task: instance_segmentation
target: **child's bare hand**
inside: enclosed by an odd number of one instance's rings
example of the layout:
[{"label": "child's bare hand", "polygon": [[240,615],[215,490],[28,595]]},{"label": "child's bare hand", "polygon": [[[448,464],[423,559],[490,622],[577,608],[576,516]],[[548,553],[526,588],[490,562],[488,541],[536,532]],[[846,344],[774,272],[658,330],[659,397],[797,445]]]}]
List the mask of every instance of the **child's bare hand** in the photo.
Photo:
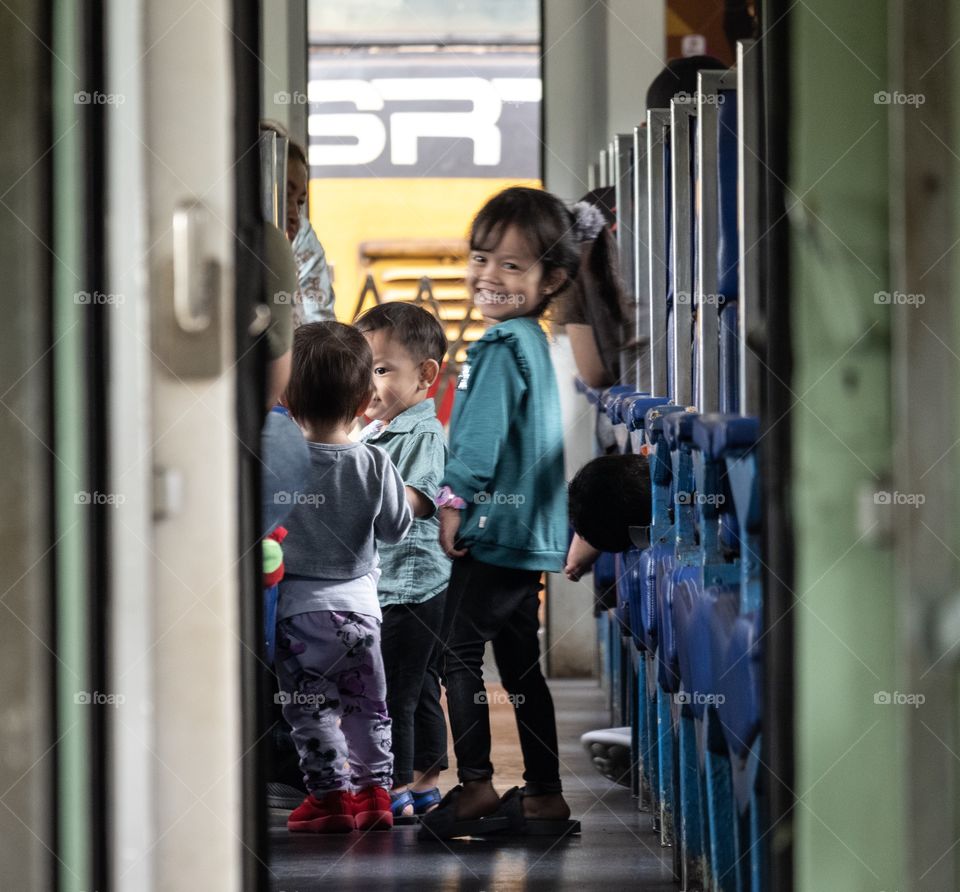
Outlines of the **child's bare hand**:
[{"label": "child's bare hand", "polygon": [[579,581],[582,575],[590,571],[601,552],[591,546],[577,534],[574,534],[566,560],[564,572],[570,581]]},{"label": "child's bare hand", "polygon": [[445,507],[440,509],[440,523],[439,540],[441,548],[448,557],[453,558],[463,557],[467,554],[467,550],[454,548],[461,523],[461,509]]}]

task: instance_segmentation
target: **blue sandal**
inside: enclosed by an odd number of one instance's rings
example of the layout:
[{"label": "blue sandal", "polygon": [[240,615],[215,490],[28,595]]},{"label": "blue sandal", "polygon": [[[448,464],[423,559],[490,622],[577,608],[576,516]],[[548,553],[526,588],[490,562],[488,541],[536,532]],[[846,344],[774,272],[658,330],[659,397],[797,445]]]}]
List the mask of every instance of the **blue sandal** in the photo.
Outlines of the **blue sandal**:
[{"label": "blue sandal", "polygon": [[418,822],[416,815],[407,815],[403,814],[405,808],[412,805],[416,808],[414,795],[410,790],[406,790],[400,793],[390,793],[391,803],[391,812],[393,816],[394,824],[413,824]]},{"label": "blue sandal", "polygon": [[438,788],[436,787],[421,792],[415,791],[409,791],[412,793],[415,815],[421,815],[427,813],[430,808],[440,802],[442,797]]}]

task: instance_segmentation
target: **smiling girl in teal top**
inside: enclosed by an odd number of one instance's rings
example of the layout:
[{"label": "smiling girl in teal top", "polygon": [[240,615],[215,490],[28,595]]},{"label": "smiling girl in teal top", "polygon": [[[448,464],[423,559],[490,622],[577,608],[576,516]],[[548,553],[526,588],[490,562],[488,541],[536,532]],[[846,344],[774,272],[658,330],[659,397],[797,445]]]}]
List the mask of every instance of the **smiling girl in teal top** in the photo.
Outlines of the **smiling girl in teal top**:
[{"label": "smiling girl in teal top", "polygon": [[[538,613],[541,572],[561,570],[567,546],[567,511],[559,396],[547,340],[538,318],[555,295],[564,289],[579,270],[580,254],[574,234],[576,219],[556,197],[539,190],[512,187],[489,200],[472,224],[466,284],[471,297],[491,327],[470,349],[459,380],[450,429],[449,453],[440,493],[440,544],[453,561],[443,627],[448,708],[461,782],[421,824],[421,838],[443,838],[499,830],[564,834],[578,830],[561,793],[554,706],[539,666]],[[525,767],[525,790],[508,792],[501,801],[493,788],[487,696],[482,677],[483,654],[487,641],[492,642],[502,682],[515,708]]]}]

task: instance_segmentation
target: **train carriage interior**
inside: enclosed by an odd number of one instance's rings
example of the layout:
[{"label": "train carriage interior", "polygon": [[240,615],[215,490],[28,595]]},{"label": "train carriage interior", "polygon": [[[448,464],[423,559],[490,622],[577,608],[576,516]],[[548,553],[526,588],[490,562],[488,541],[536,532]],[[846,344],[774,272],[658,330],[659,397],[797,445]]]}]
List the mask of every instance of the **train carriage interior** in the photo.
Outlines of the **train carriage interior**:
[{"label": "train carriage interior", "polygon": [[[8,97],[0,153],[0,264],[8,288],[0,340],[0,497],[5,505],[0,634],[0,890],[144,890],[683,890],[687,892],[945,892],[960,889],[960,408],[950,376],[960,374],[960,149],[960,6],[943,0],[168,0],[0,0],[0,60]],[[402,413],[378,408],[404,319],[420,325],[402,352],[420,377]],[[395,440],[414,433],[428,406],[440,467],[428,475]],[[484,218],[506,195],[542,209],[537,217]],[[344,652],[331,665],[318,663],[323,633]],[[531,252],[551,213],[563,226]],[[358,533],[368,502],[380,513]]]}]

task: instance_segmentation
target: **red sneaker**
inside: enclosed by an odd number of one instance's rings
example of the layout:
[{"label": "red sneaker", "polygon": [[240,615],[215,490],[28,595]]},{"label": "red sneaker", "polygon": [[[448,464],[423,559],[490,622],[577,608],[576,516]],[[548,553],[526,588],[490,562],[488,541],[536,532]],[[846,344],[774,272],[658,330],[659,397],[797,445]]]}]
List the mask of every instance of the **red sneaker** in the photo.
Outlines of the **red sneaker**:
[{"label": "red sneaker", "polygon": [[353,795],[353,811],[356,827],[360,831],[392,829],[394,824],[389,793],[383,787],[374,785],[360,790]]},{"label": "red sneaker", "polygon": [[350,832],[355,829],[352,795],[349,791],[330,791],[319,798],[310,793],[290,815],[287,824],[288,830],[292,832],[337,833]]}]

